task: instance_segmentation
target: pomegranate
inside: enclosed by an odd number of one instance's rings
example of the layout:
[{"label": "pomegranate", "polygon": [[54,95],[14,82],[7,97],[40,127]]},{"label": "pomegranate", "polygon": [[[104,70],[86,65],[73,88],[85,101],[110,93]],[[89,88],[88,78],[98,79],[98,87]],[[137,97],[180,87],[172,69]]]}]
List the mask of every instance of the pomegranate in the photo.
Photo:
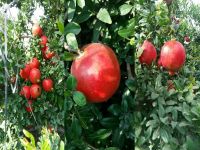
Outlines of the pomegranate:
[{"label": "pomegranate", "polygon": [[30,88],[30,92],[31,98],[35,99],[39,97],[41,94],[41,87],[37,84],[33,84]]},{"label": "pomegranate", "polygon": [[34,68],[39,68],[40,64],[39,60],[35,57],[35,58],[32,59],[29,64],[32,70]]},{"label": "pomegranate", "polygon": [[71,68],[71,74],[75,76],[77,80],[77,90],[83,92],[87,98],[88,101],[97,103],[100,102],[104,102],[108,100],[115,92],[118,88],[120,81],[120,69],[119,64],[117,58],[115,54],[111,48],[103,44],[99,43],[92,43],[83,47],[83,53],[73,61]]},{"label": "pomegranate", "polygon": [[32,28],[32,32],[33,36],[40,36],[38,37],[42,36],[43,32],[41,27],[37,24],[34,24]]},{"label": "pomegranate", "polygon": [[28,100],[27,104],[25,108],[27,112],[32,112],[33,110],[32,105],[33,101],[32,100]]},{"label": "pomegranate", "polygon": [[184,39],[185,42],[189,43],[190,42],[190,38],[187,36],[185,36]]},{"label": "pomegranate", "polygon": [[182,67],[184,63],[186,58],[186,54],[184,46],[179,42],[174,40],[172,40],[167,42],[166,42],[162,48],[161,50],[160,57],[161,63],[164,68],[172,72],[176,72],[177,71]]},{"label": "pomegranate", "polygon": [[33,68],[30,72],[29,77],[29,81],[30,79],[31,83],[39,83],[40,82],[41,74],[39,69],[35,68]]},{"label": "pomegranate", "polygon": [[43,89],[47,92],[49,92],[53,90],[53,81],[52,80],[48,78],[49,79],[44,79],[42,83]]},{"label": "pomegranate", "polygon": [[31,98],[30,97],[30,87],[28,86],[23,86],[20,92],[20,95],[22,95],[27,99]]},{"label": "pomegranate", "polygon": [[50,51],[48,47],[46,46],[43,48],[42,49],[44,59],[48,60],[52,58],[54,55],[55,57],[55,53]]},{"label": "pomegranate", "polygon": [[24,80],[28,80],[31,68],[31,67],[28,63],[23,70],[22,68],[20,71],[20,74],[21,78],[26,79]]},{"label": "pomegranate", "polygon": [[153,61],[154,62],[156,60],[157,54],[156,49],[152,43],[147,40],[145,40],[141,48],[143,49],[143,53],[142,54],[139,58],[140,63],[142,64],[151,65]]},{"label": "pomegranate", "polygon": [[41,37],[40,45],[44,47],[45,47],[48,41],[48,40],[47,36],[44,35],[42,36]]}]

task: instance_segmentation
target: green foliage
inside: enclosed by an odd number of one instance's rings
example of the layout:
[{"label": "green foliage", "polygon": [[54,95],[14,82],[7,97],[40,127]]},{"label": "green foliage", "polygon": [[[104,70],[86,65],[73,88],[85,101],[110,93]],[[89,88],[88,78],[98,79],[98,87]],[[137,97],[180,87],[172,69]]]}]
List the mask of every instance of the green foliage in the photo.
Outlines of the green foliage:
[{"label": "green foliage", "polygon": [[44,150],[64,150],[64,142],[60,139],[59,135],[55,132],[51,133],[53,132],[47,129],[48,128],[43,128],[41,132],[42,132],[38,142],[37,143],[36,145],[35,140],[35,139],[31,133],[25,130],[23,130],[23,132],[25,136],[25,138],[20,139],[21,143],[23,146],[25,150],[37,150],[35,149]]},{"label": "green foliage", "polygon": [[[200,86],[199,59],[199,27],[191,25],[191,18],[195,21],[199,21],[199,6],[193,5],[189,5],[186,0],[174,0],[172,4],[167,6],[163,1],[157,2],[150,0],[123,0],[61,0],[55,1],[51,0],[37,1],[45,10],[45,17],[41,18],[40,24],[49,41],[48,44],[50,50],[54,51],[56,55],[53,59],[46,61],[42,58],[39,42],[40,38],[31,36],[31,30],[27,23],[30,22],[33,11],[36,7],[34,3],[28,4],[27,0],[23,0],[18,3],[20,7],[19,19],[13,25],[12,21],[8,20],[8,41],[9,73],[12,77],[18,75],[20,70],[31,58],[36,57],[41,61],[41,67],[42,79],[50,77],[54,80],[54,91],[50,93],[43,92],[40,98],[33,103],[34,111],[31,113],[26,112],[24,107],[28,101],[18,94],[22,86],[31,83],[20,79],[17,82],[17,92],[12,94],[10,87],[12,83],[9,82],[8,125],[7,138],[8,143],[3,140],[5,133],[3,124],[4,120],[5,106],[0,102],[0,133],[0,147],[7,143],[8,148],[13,147],[20,149],[22,145],[27,149],[59,149],[80,150],[84,149],[115,150],[130,150],[135,148],[137,150],[147,150],[151,149],[160,150],[194,150],[199,148],[200,132],[200,96],[199,91]],[[83,92],[76,91],[77,81],[70,73],[71,62],[80,52],[81,47],[92,42],[101,42],[110,46],[115,52],[120,63],[121,73],[121,80],[119,88],[115,94],[106,103],[94,104],[87,102]],[[143,51],[140,46],[146,38],[155,45],[159,56],[160,49],[165,41],[172,39],[175,38],[185,46],[187,54],[187,61],[177,75],[172,77],[167,74],[166,70],[156,68],[156,62],[148,67],[140,64],[138,58]],[[20,132],[24,128],[31,131],[36,135],[34,139],[32,134],[24,130],[25,138],[21,140],[21,146],[19,143]],[[3,99],[3,82],[4,76],[0,73],[0,98]],[[46,129],[41,129],[42,126],[52,126],[58,133],[49,133]],[[176,88],[168,90],[167,80],[171,80]],[[184,35],[190,36],[191,40],[189,44],[184,43]],[[3,23],[4,15],[0,15],[0,27]],[[180,18],[180,23],[176,24],[172,18]],[[0,58],[0,72],[3,72],[3,64]],[[3,34],[0,32],[1,41],[5,41]],[[24,42],[28,35],[29,42]],[[42,136],[37,135],[42,130]]]}]

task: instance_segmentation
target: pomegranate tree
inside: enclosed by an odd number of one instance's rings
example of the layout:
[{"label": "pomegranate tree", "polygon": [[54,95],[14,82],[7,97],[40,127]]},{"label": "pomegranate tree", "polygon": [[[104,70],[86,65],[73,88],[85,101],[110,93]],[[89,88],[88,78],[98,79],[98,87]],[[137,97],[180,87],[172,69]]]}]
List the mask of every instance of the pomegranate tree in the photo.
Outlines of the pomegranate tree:
[{"label": "pomegranate tree", "polygon": [[114,94],[118,87],[120,82],[120,69],[119,64],[117,58],[115,54],[111,48],[103,44],[97,43],[93,43],[87,45],[82,48],[83,51],[81,55],[74,60],[71,67],[71,74],[75,76],[77,80],[77,90],[83,92],[87,98],[88,101],[93,102],[102,102],[106,101]]},{"label": "pomegranate tree", "polygon": [[161,50],[160,57],[161,65],[166,69],[172,73],[170,74],[174,74],[171,72],[175,72],[177,71],[182,67],[184,63],[186,58],[186,54],[184,46],[179,42],[174,40],[173,40],[166,42],[163,46]]},{"label": "pomegranate tree", "polygon": [[153,61],[154,62],[156,60],[157,54],[156,49],[152,43],[147,40],[145,40],[141,48],[143,49],[143,52],[139,58],[140,63],[142,64],[151,65]]}]

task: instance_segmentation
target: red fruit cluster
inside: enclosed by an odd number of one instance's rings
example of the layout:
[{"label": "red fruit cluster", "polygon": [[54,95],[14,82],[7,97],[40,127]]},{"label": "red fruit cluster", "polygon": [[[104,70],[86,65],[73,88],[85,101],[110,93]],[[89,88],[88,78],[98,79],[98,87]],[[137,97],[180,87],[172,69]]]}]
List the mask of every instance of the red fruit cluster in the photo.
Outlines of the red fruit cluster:
[{"label": "red fruit cluster", "polygon": [[[39,69],[40,63],[37,58],[33,58],[27,65],[26,63],[26,67],[20,71],[23,72],[25,70],[29,70],[25,68],[28,66],[30,66],[29,71],[24,72],[23,76],[22,76],[20,72],[20,76],[27,81],[30,81],[31,85],[32,86],[26,86],[28,85],[23,86],[20,92],[20,95],[24,96],[28,101],[26,108],[27,112],[29,112],[33,110],[32,106],[33,100],[35,100],[41,95],[42,89],[39,83],[40,83],[41,73]],[[42,88],[43,86],[44,91],[49,92],[53,90],[53,81],[49,78],[45,79],[44,79],[42,83]],[[24,78],[25,75],[26,78]]]},{"label": "red fruit cluster", "polygon": [[[161,50],[160,57],[158,60],[157,65],[160,69],[161,66],[166,69],[168,70],[170,76],[171,74],[171,76],[175,75],[178,70],[184,65],[186,57],[186,54],[184,46],[179,42],[175,40],[170,40],[172,41],[167,41],[163,46]],[[146,40],[143,44],[142,46],[143,52],[142,54],[139,58],[141,64],[151,65],[156,59],[157,55],[156,50],[153,44],[150,42]]]},{"label": "red fruit cluster", "polygon": [[[40,83],[41,80],[40,64],[39,60],[35,57],[36,58],[32,58],[32,60],[26,64],[24,68],[20,70],[20,75],[22,79],[23,79],[29,83],[31,83],[30,87],[26,85],[22,87],[20,94],[21,95],[25,97],[28,100],[25,108],[27,112],[29,112],[33,111],[32,104],[33,104],[33,100],[35,100],[41,95],[42,89]],[[37,24],[35,24],[34,26],[33,24],[32,32],[33,36],[37,36],[41,38],[41,40],[39,44],[42,46],[42,50],[43,58],[47,59],[51,59],[54,55],[55,54],[49,51],[47,46],[48,38],[44,35],[43,34],[42,28]],[[42,80],[42,86],[44,90],[44,91],[49,92],[53,90],[53,81],[49,78]]]}]

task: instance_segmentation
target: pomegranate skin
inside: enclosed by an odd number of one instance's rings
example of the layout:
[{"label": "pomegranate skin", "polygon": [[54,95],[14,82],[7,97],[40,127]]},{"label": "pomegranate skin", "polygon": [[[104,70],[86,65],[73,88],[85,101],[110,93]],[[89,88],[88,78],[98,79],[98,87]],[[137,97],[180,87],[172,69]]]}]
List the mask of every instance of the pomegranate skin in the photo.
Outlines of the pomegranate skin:
[{"label": "pomegranate skin", "polygon": [[103,44],[97,43],[92,43],[83,47],[82,49],[84,52],[78,57],[73,61],[71,68],[71,74],[75,76],[77,80],[77,90],[83,92],[89,102],[98,103],[107,101],[115,92],[118,88],[120,81],[120,67],[117,58],[115,54],[111,48]]},{"label": "pomegranate skin", "polygon": [[145,40],[141,48],[143,49],[143,53],[142,54],[139,58],[139,60],[141,64],[145,64],[149,66],[150,65],[156,60],[157,54],[156,49],[152,43],[147,40]]},{"label": "pomegranate skin", "polygon": [[41,74],[39,69],[35,68],[33,68],[30,72],[29,77],[29,81],[30,79],[31,83],[39,83],[40,82]]},{"label": "pomegranate skin", "polygon": [[175,72],[179,70],[183,65],[185,63],[186,55],[184,46],[179,42],[174,40],[173,40],[166,42],[163,46],[161,50],[160,57],[162,65],[164,68],[172,72]]},{"label": "pomegranate skin", "polygon": [[25,108],[27,112],[32,112],[33,110],[32,103],[34,102],[32,100],[28,100],[27,105]]},{"label": "pomegranate skin", "polygon": [[45,47],[48,41],[48,40],[47,36],[44,35],[42,36],[41,37],[40,45],[44,47]]},{"label": "pomegranate skin", "polygon": [[33,84],[30,88],[30,90],[31,98],[34,99],[38,98],[41,94],[41,87],[37,84]]},{"label": "pomegranate skin", "polygon": [[20,92],[20,95],[22,95],[27,99],[31,98],[30,97],[30,87],[28,86],[23,86]]},{"label": "pomegranate skin", "polygon": [[32,35],[35,36],[40,36],[38,37],[42,36],[43,32],[41,27],[37,24],[34,24],[32,28]]},{"label": "pomegranate skin", "polygon": [[42,85],[43,89],[47,92],[49,92],[53,90],[53,81],[50,79],[44,79],[42,83]]},{"label": "pomegranate skin", "polygon": [[29,66],[30,64],[31,69],[35,68],[39,68],[40,64],[39,60],[35,57],[30,61]]}]

